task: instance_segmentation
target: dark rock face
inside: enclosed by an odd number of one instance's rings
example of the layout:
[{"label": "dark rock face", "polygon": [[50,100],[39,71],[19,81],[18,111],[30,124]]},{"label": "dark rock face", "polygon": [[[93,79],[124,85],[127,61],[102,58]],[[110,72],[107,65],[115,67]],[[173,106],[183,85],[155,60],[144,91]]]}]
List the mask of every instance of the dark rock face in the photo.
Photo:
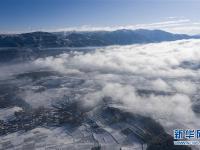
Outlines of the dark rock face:
[{"label": "dark rock face", "polygon": [[174,34],[159,30],[146,30],[142,29],[138,30],[127,30],[123,29],[123,30],[110,31],[106,31],[84,32],[72,32],[67,34],[63,32],[56,33],[40,32],[27,33],[23,34],[11,35],[0,35],[0,47],[73,47],[96,46],[118,45],[122,45],[138,43],[149,43],[153,42],[170,41],[184,39],[194,38],[198,38],[198,36],[194,36],[194,37],[183,34]]}]

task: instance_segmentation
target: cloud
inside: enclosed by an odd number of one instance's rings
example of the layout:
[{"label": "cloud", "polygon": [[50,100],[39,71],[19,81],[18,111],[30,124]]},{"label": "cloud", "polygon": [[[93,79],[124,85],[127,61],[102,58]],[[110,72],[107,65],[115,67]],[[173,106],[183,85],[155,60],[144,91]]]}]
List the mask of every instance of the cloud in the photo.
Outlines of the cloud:
[{"label": "cloud", "polygon": [[110,46],[103,48],[98,48],[95,52],[87,53],[83,54],[83,53],[72,54],[71,56],[64,54],[57,57],[48,57],[44,59],[39,59],[34,62],[41,66],[47,66],[52,68],[55,70],[64,72],[68,73],[68,69],[69,70],[73,69],[80,73],[87,73],[87,74],[95,72],[117,74],[122,74],[141,75],[155,77],[159,76],[162,77],[174,77],[172,78],[181,77],[191,76],[193,77],[199,75],[199,70],[186,69],[178,66],[185,61],[195,61],[200,58],[200,54],[198,46],[200,46],[199,40],[180,40],[182,41],[169,42],[165,42],[158,44],[133,45],[125,46]]},{"label": "cloud", "polygon": [[18,34],[24,32],[31,32],[38,31],[53,32],[57,32],[66,31],[64,32],[73,31],[113,31],[123,29],[128,29],[132,30],[141,29],[148,29],[152,30],[157,29],[164,30],[168,32],[176,33],[181,34],[186,34],[193,35],[200,34],[200,23],[197,19],[197,21],[191,20],[183,16],[172,16],[164,18],[161,21],[157,22],[148,23],[138,24],[131,24],[121,25],[101,26],[95,26],[88,24],[87,24],[80,26],[76,26],[70,27],[72,26],[57,28],[51,28],[47,29],[43,28],[31,28],[27,30],[26,29],[22,31],[18,31],[2,32],[2,34]]},{"label": "cloud", "polygon": [[95,26],[87,25],[76,27],[68,27],[64,28],[56,29],[56,31],[103,31],[112,31],[122,29],[128,29],[132,30],[139,29],[158,29],[163,30],[174,33],[185,34],[189,34],[193,35],[196,34],[200,34],[200,25],[199,27],[200,22],[197,21],[197,22],[191,20],[184,17],[169,17],[164,20],[159,22],[148,23],[144,24],[132,24],[126,25],[108,26]]},{"label": "cloud", "polygon": [[196,84],[189,81],[177,81],[173,83],[173,85],[177,91],[177,92],[182,93],[188,94],[192,95],[192,94],[196,93],[197,89],[197,88]]},{"label": "cloud", "polygon": [[155,90],[167,91],[171,88],[169,86],[164,80],[160,79],[157,79],[153,81],[152,80],[152,85]]},{"label": "cloud", "polygon": [[11,64],[13,63],[9,64],[5,63],[6,64],[1,64],[0,69],[1,69],[0,74],[0,79],[3,80],[10,78],[11,78],[15,75],[26,72],[37,70],[40,68],[38,65],[36,66],[31,63],[33,62],[28,62],[26,63],[19,63]]},{"label": "cloud", "polygon": [[[186,61],[189,62],[197,62],[200,58],[200,53],[199,48],[200,44],[200,40],[181,40],[179,41],[167,42],[148,44],[140,44],[124,46],[112,46],[97,48],[93,51],[86,53],[71,52],[67,54],[62,54],[55,57],[50,57],[37,59],[33,64],[37,66],[44,67],[60,72],[75,80],[84,80],[84,83],[76,87],[76,91],[84,91],[80,96],[84,107],[93,107],[102,103],[103,97],[112,97],[112,101],[127,111],[140,114],[151,117],[158,121],[169,131],[175,127],[192,128],[198,127],[199,121],[200,121],[192,109],[194,99],[193,95],[198,93],[198,85],[194,82],[199,80],[200,68],[194,69],[181,67],[181,64]],[[146,96],[141,96],[137,93],[138,89],[143,89],[151,91],[158,91],[169,92],[172,94],[155,94],[153,92]]]},{"label": "cloud", "polygon": [[102,26],[97,27],[99,26],[94,27],[96,26],[85,25],[78,27],[70,27],[58,29],[56,30],[60,31],[96,31],[100,30],[111,31],[122,29],[136,29],[145,28],[149,29],[165,27],[171,26],[175,26],[183,24],[190,22],[190,20],[188,19],[178,19],[176,20],[172,19],[174,20],[169,20],[165,21],[157,22],[145,24],[126,25],[122,26],[118,25],[119,26],[107,26],[101,27]]},{"label": "cloud", "polygon": [[[68,54],[64,54],[63,53],[62,58],[55,58],[51,56],[46,58],[45,57],[45,61],[42,59],[38,59],[33,63],[37,66],[49,67],[55,70],[55,71],[64,72],[65,74],[67,73],[71,73],[71,74],[75,73],[79,73],[80,72],[76,69],[67,67],[69,68],[66,68],[65,65],[65,61],[62,60],[64,59],[68,59],[69,57],[69,55]],[[54,63],[51,62],[53,61]]]},{"label": "cloud", "polygon": [[112,97],[113,101],[123,107],[121,108],[127,111],[127,110],[133,113],[151,117],[157,121],[158,121],[169,131],[174,128],[186,127],[190,127],[197,128],[198,126],[199,120],[195,115],[193,111],[191,106],[192,104],[191,99],[186,95],[182,94],[178,94],[167,96],[156,96],[152,94],[151,96],[147,98],[138,96],[134,87],[129,85],[124,85],[116,83],[108,83],[110,84],[106,84],[103,88],[102,91],[98,91],[95,93],[90,93],[86,96],[84,101],[83,103],[90,106],[94,105],[98,105],[101,103],[101,99],[104,97]]}]

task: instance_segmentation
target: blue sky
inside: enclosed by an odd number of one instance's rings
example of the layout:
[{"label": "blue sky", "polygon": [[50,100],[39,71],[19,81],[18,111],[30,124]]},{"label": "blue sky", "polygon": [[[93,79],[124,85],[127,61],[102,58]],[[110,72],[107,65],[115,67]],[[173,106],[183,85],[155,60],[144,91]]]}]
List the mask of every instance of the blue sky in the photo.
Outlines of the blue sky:
[{"label": "blue sky", "polygon": [[54,30],[85,26],[100,27],[124,26],[131,25],[143,24],[147,24],[170,21],[184,20],[188,19],[189,22],[199,23],[200,19],[199,15],[200,13],[200,0],[0,0],[0,32],[23,32],[39,30]]}]

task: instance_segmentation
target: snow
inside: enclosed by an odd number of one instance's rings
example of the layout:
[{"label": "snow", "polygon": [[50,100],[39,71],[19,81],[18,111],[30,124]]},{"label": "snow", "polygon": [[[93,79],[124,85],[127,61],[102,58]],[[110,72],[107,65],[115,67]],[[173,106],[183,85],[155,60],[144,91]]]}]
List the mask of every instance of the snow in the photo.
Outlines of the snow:
[{"label": "snow", "polygon": [[0,109],[0,120],[2,120],[6,121],[6,120],[11,118],[14,117],[14,113],[17,112],[21,111],[23,109],[20,107],[14,106],[16,107],[8,108]]}]

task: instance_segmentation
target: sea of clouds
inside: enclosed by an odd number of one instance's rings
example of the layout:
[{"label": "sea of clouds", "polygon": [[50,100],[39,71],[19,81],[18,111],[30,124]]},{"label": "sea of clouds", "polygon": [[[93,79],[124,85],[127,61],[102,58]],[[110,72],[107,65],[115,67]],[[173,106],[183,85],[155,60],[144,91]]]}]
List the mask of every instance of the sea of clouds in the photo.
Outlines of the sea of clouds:
[{"label": "sea of clouds", "polygon": [[[121,109],[132,113],[150,117],[154,119],[163,125],[168,133],[172,133],[172,129],[177,128],[198,128],[200,121],[198,114],[193,111],[193,105],[200,105],[199,100],[200,96],[199,92],[200,70],[200,40],[192,39],[190,40],[184,40],[169,42],[146,44],[139,44],[124,46],[112,46],[95,48],[94,50],[86,53],[74,51],[68,53],[64,53],[59,55],[36,59],[32,62],[25,64],[19,64],[3,68],[4,70],[4,76],[6,71],[13,75],[19,72],[24,72],[39,68],[47,68],[50,70],[58,72],[66,78],[71,81],[76,80],[84,80],[85,82],[79,86],[77,83],[73,90],[74,93],[79,92],[78,97],[75,93],[76,98],[80,100],[83,105],[80,107],[88,108],[92,108],[101,104],[104,97],[112,97],[112,103],[116,103]],[[62,87],[52,89],[48,89],[42,92],[35,92],[26,88],[25,93],[21,95],[27,102],[33,105],[43,105],[50,102],[49,100],[55,100],[69,92],[69,88],[67,86],[67,80]],[[141,95],[138,90],[152,91],[146,95]],[[13,72],[9,71],[9,67],[15,68]],[[56,78],[51,80],[58,80]]]},{"label": "sea of clouds", "polygon": [[[81,78],[85,79],[88,83],[98,84],[101,88],[97,88],[93,92],[85,94],[82,99],[84,107],[93,107],[100,104],[104,96],[105,97],[112,97],[113,102],[121,105],[121,109],[124,109],[133,113],[151,117],[162,124],[166,129],[166,130],[174,128],[197,128],[200,120],[197,114],[195,114],[192,108],[197,102],[198,105],[199,94],[198,96],[199,90],[200,68],[192,66],[198,66],[200,63],[200,40],[183,40],[179,41],[167,42],[139,45],[117,46],[102,47],[88,53],[74,52],[53,57],[48,57],[35,60],[33,65],[36,65],[50,68],[66,75],[73,75],[73,77]],[[139,89],[143,89],[155,91],[161,91],[169,94],[154,94],[153,92],[147,96],[140,96],[137,91]]]}]

